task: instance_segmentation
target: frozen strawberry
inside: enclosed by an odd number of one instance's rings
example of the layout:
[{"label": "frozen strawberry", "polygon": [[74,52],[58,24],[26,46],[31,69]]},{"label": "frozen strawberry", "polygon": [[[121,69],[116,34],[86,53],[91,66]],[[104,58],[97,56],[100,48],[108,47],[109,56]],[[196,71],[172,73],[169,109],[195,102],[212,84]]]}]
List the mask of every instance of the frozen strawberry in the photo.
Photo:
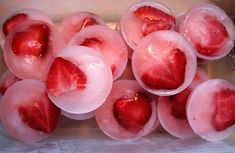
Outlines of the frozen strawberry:
[{"label": "frozen strawberry", "polygon": [[3,51],[4,58],[7,65],[11,72],[19,78],[24,79],[30,79],[45,80],[50,66],[53,59],[59,50],[65,46],[63,39],[54,27],[45,22],[39,21],[26,21],[13,30],[7,37],[4,50]]},{"label": "frozen strawberry", "polygon": [[213,60],[221,58],[225,56],[230,52],[234,45],[235,31],[233,23],[223,10],[211,4],[206,4],[191,8],[188,12],[185,13],[179,24],[178,29],[193,45],[196,49],[196,53],[199,58],[207,60]]},{"label": "frozen strawberry", "polygon": [[155,31],[164,30],[173,30],[175,26],[175,19],[172,15],[171,11],[165,6],[161,4],[156,1],[150,1],[146,0],[144,1],[138,2],[131,6],[122,17],[119,26],[121,30],[121,33],[127,44],[128,44],[130,48],[135,49],[138,44],[141,40],[142,38]]},{"label": "frozen strawberry", "polygon": [[72,40],[67,44],[70,46],[77,45],[86,46],[94,49],[102,54],[104,58],[109,64],[113,74],[113,79],[116,80],[123,73],[127,63],[128,57],[128,53],[126,45],[124,41],[119,33],[107,27],[99,25],[95,25],[86,28],[82,30],[74,36]]},{"label": "frozen strawberry", "polygon": [[0,80],[0,92],[3,96],[4,94],[8,88],[16,82],[22,80],[20,79],[13,74],[8,70],[7,69],[1,77]]},{"label": "frozen strawberry", "polygon": [[[208,37],[207,44],[204,44],[200,39],[199,41],[196,37],[196,41],[194,37],[192,37],[192,41],[199,53],[208,56],[213,56],[217,54],[218,54],[218,49],[226,42],[228,38],[228,34],[226,29],[222,23],[214,16],[209,16],[209,15],[204,17],[206,22],[204,24],[206,25],[204,25],[207,31]],[[192,30],[192,35],[194,35],[193,31]],[[195,35],[197,35],[196,33]]]},{"label": "frozen strawberry", "polygon": [[42,98],[38,101],[33,102],[28,104],[22,105],[24,106],[19,106],[18,110],[20,118],[22,119],[22,121],[30,127],[37,130],[45,132],[53,132],[56,127],[60,112],[60,110],[52,103],[48,97],[46,92],[45,91],[45,95],[41,97]]},{"label": "frozen strawberry", "polygon": [[102,43],[99,39],[93,38],[87,38],[79,45],[90,47],[99,51],[103,50],[102,49]]},{"label": "frozen strawberry", "polygon": [[36,20],[43,21],[51,25],[53,25],[53,23],[51,19],[50,19],[48,15],[43,12],[39,11],[41,10],[34,9],[24,8],[26,9],[22,9],[15,12],[6,18],[3,24],[2,28],[0,32],[0,45],[1,45],[3,49],[3,47],[5,43],[6,36],[12,31],[26,21],[32,20]]},{"label": "frozen strawberry", "polygon": [[19,140],[26,141],[39,141],[44,139],[48,137],[50,133],[54,131],[57,125],[58,120],[60,115],[60,109],[55,106],[50,100],[47,95],[45,86],[43,82],[35,80],[26,79],[17,82],[10,87],[6,92],[2,98],[0,110],[1,112],[1,120],[3,125],[8,133],[13,137]]},{"label": "frozen strawberry", "polygon": [[146,37],[139,43],[133,54],[132,59],[132,66],[135,77],[142,87],[154,94],[162,96],[173,95],[183,90],[190,84],[194,77],[196,70],[196,58],[194,53],[194,49],[188,41],[183,37],[179,34],[173,31],[166,30],[162,31],[159,31],[152,33]]},{"label": "frozen strawberry", "polygon": [[186,113],[185,111],[187,99],[191,92],[191,89],[190,88],[186,88],[186,89],[179,93],[175,95],[169,97],[169,98],[172,103],[171,105],[172,109],[172,115],[179,119],[186,119]]},{"label": "frozen strawberry", "polygon": [[40,24],[36,24],[30,26],[23,31],[21,32],[17,32],[14,36],[12,42],[12,51],[17,55],[32,55],[37,57],[45,55],[47,50],[48,50],[48,35],[50,35],[49,27],[45,26],[47,25]]},{"label": "frozen strawberry", "polygon": [[155,68],[154,66],[154,68],[147,71],[141,76],[141,79],[145,85],[152,89],[175,89],[179,87],[184,81],[185,73],[186,58],[184,54],[184,53],[177,48],[177,49],[174,48],[170,53],[166,59],[163,59],[166,63],[168,67],[168,69],[164,70],[160,67],[159,66]]},{"label": "frozen strawberry", "polygon": [[23,13],[18,13],[20,14],[17,14],[11,17],[4,22],[3,27],[3,32],[5,35],[6,37],[9,32],[10,31],[15,27],[28,19],[28,18],[27,14]]},{"label": "frozen strawberry", "polygon": [[219,79],[212,79],[205,82],[196,87],[190,96],[187,103],[186,112],[188,120],[194,132],[204,139],[211,141],[216,141],[224,139],[228,137],[235,129],[234,122],[235,124],[235,110],[234,112],[235,104],[234,102],[235,98],[235,87],[227,81]]},{"label": "frozen strawberry", "polygon": [[61,57],[58,57],[54,59],[54,60],[49,71],[47,79],[47,88],[50,93],[54,96],[59,96],[64,93],[68,92],[72,90],[81,90],[85,88],[86,86],[87,78],[84,72],[77,66],[71,62]]},{"label": "frozen strawberry", "polygon": [[95,110],[103,103],[109,94],[111,90],[112,84],[112,75],[111,70],[103,58],[102,55],[93,49],[87,47],[81,46],[69,46],[60,51],[54,59],[49,71],[46,82],[47,89],[49,97],[53,103],[64,111],[71,114],[85,114]]},{"label": "frozen strawberry", "polygon": [[144,125],[147,123],[151,116],[151,112],[152,113],[150,100],[146,96],[141,93],[135,93],[133,96],[129,97],[123,97],[117,100],[114,104],[113,108],[113,112],[115,117],[122,126],[127,130],[131,132],[138,132],[143,129]]},{"label": "frozen strawberry", "polygon": [[150,6],[143,6],[139,8],[134,12],[136,16],[140,18],[143,22],[142,29],[143,35],[145,36],[152,32],[160,30],[169,30],[173,27],[175,26],[175,18],[172,16],[160,10]]},{"label": "frozen strawberry", "polygon": [[227,89],[225,90],[218,91],[218,93],[215,93],[216,108],[213,120],[213,124],[214,126],[217,131],[222,131],[235,124],[235,91],[234,91]]},{"label": "frozen strawberry", "polygon": [[88,17],[86,18],[82,21],[82,23],[80,27],[77,27],[79,28],[75,31],[77,32],[81,31],[83,29],[88,26],[95,25],[99,24],[94,18]]},{"label": "frozen strawberry", "polygon": [[169,96],[160,97],[158,104],[158,112],[159,120],[163,128],[171,134],[176,137],[181,138],[189,138],[195,136],[195,134],[189,124],[187,119],[186,110],[187,100],[194,88],[209,78],[206,73],[202,69],[198,68],[195,76],[191,84],[185,89],[179,93],[175,95]]},{"label": "frozen strawberry", "polygon": [[100,17],[97,15],[92,13],[86,12],[77,12],[73,14],[66,17],[62,22],[59,28],[59,31],[63,37],[66,43],[68,43],[74,35],[75,34],[79,32],[83,29],[87,27],[95,25],[99,25],[106,26],[106,24],[104,20]]},{"label": "frozen strawberry", "polygon": [[106,100],[104,104],[96,110],[95,114],[96,120],[99,126],[103,132],[112,138],[119,140],[127,140],[136,139],[148,134],[154,130],[158,125],[158,119],[156,109],[156,100],[157,100],[156,96],[147,93],[144,89],[139,86],[135,80],[119,80],[114,82],[112,90],[109,96]]}]

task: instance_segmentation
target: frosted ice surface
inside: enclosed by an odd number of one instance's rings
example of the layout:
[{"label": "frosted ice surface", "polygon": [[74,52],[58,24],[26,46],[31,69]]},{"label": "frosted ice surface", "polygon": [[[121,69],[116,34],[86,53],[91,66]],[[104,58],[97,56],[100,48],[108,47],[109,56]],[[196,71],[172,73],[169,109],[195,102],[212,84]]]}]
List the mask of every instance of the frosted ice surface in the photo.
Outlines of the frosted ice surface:
[{"label": "frosted ice surface", "polygon": [[208,142],[199,138],[182,139],[178,139],[165,133],[154,132],[147,136],[135,141],[119,141],[113,140],[103,134],[98,128],[94,120],[84,121],[80,122],[76,122],[68,120],[63,119],[63,124],[66,122],[66,126],[61,124],[58,129],[47,139],[45,141],[34,143],[25,143],[14,139],[5,134],[1,126],[0,127],[0,153],[48,153],[46,152],[55,153],[133,153],[168,153],[172,152],[177,153],[235,153],[235,135],[223,141],[215,142]]}]

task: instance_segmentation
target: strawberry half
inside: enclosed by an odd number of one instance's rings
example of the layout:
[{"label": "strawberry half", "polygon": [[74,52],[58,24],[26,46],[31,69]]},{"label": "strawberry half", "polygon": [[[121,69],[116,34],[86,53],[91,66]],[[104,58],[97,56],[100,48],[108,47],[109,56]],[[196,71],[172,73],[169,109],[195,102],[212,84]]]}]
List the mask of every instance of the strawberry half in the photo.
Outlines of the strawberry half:
[{"label": "strawberry half", "polygon": [[143,128],[145,125],[149,120],[151,116],[152,111],[151,106],[150,99],[149,101],[148,97],[143,94],[139,93],[135,93],[132,97],[123,97],[116,101],[113,106],[113,113],[115,117],[120,124],[122,126],[127,130],[131,132],[136,133],[143,129]]},{"label": "strawberry half", "polygon": [[98,24],[98,23],[94,18],[88,17],[86,18],[82,21],[82,22],[81,26],[77,27],[75,31],[78,32],[85,28],[85,27]]},{"label": "strawberry half", "polygon": [[18,14],[11,17],[4,22],[3,27],[3,32],[6,37],[10,31],[18,25],[23,22],[27,20],[28,20],[28,16],[26,14],[22,13],[20,14]]},{"label": "strawberry half", "polygon": [[175,26],[176,22],[174,17],[160,10],[150,6],[144,6],[139,8],[133,13],[136,15],[136,16],[140,18],[140,19],[143,23],[142,28],[142,32],[143,36],[145,36],[155,31],[162,30],[168,30]]},{"label": "strawberry half", "polygon": [[85,88],[86,87],[87,79],[86,75],[78,66],[67,60],[61,57],[57,57],[52,64],[52,65],[49,71],[47,80],[46,82],[48,91],[53,95],[55,96],[59,96],[64,93],[74,90],[80,90]]},{"label": "strawberry half", "polygon": [[234,124],[235,124],[235,92],[231,90],[227,89],[225,89],[216,93],[214,99],[216,103],[216,108],[215,113],[213,117],[213,124],[216,130],[218,131],[222,131],[226,129]]},{"label": "strawberry half", "polygon": [[171,102],[171,110],[172,110],[171,114],[177,118],[180,119],[186,119],[186,110],[185,110],[188,97],[189,96],[191,92],[190,88],[186,88],[186,89],[179,93],[175,95],[169,97],[169,98]]},{"label": "strawberry half", "polygon": [[86,38],[80,45],[89,47],[97,50],[98,51],[102,51],[102,48],[101,50],[102,46],[102,43],[99,39],[95,38]]},{"label": "strawberry half", "polygon": [[47,95],[47,93],[45,93],[40,100],[41,101],[36,101],[32,103],[26,104],[22,106],[19,106],[18,110],[20,118],[22,119],[22,121],[30,127],[37,130],[45,132],[50,132],[54,131],[57,125],[58,120],[60,115],[60,109],[55,106],[50,100]]},{"label": "strawberry half", "polygon": [[16,82],[20,80],[22,79],[20,79],[13,74],[10,74],[2,83],[1,85],[0,83],[0,92],[3,96],[4,94],[8,88]]},{"label": "strawberry half", "polygon": [[43,24],[35,24],[28,27],[22,31],[18,32],[13,36],[12,45],[12,51],[17,55],[29,55],[39,57],[45,55],[47,51],[48,47],[50,31],[49,32],[49,27]]},{"label": "strawberry half", "polygon": [[192,40],[195,46],[195,47],[198,51],[200,53],[204,55],[211,56],[217,54],[221,46],[223,46],[226,41],[229,38],[228,33],[224,25],[214,16],[209,16],[203,17],[205,18],[203,23],[204,25],[203,29],[204,27],[206,30],[206,35],[208,35],[207,40],[205,45],[205,40],[199,39],[196,37],[194,38],[193,36]]},{"label": "strawberry half", "polygon": [[173,49],[169,56],[165,59],[165,64],[166,62],[167,66],[169,69],[166,70],[159,66],[157,66],[146,71],[141,77],[141,79],[146,86],[152,89],[175,89],[179,87],[184,81],[185,73],[186,62],[186,58],[184,53],[178,49]]}]

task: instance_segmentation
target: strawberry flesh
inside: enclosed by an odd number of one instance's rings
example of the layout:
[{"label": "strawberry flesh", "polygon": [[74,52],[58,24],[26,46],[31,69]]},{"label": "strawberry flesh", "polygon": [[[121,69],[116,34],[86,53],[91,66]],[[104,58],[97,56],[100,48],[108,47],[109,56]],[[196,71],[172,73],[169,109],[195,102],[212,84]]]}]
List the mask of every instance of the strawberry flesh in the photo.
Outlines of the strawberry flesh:
[{"label": "strawberry flesh", "polygon": [[181,50],[177,49],[173,49],[169,56],[165,59],[165,61],[169,69],[170,70],[164,70],[162,67],[158,66],[151,68],[144,72],[142,76],[141,77],[142,82],[148,87],[151,89],[159,90],[160,89],[175,89],[179,87],[184,81],[185,73],[186,59],[185,55]]},{"label": "strawberry flesh", "polygon": [[143,23],[142,28],[141,28],[143,36],[145,36],[155,31],[164,30],[168,30],[175,26],[175,22],[176,22],[174,17],[160,10],[150,6],[145,6],[138,8],[134,13]]},{"label": "strawberry flesh", "polygon": [[3,32],[5,36],[7,36],[9,32],[13,29],[18,25],[27,20],[28,20],[28,16],[26,14],[22,13],[20,14],[18,14],[11,17],[4,22],[3,27]]},{"label": "strawberry flesh", "polygon": [[8,76],[0,86],[0,92],[3,96],[4,94],[8,88],[16,82],[20,80],[22,79],[20,79],[14,75],[12,74]]},{"label": "strawberry flesh", "polygon": [[95,38],[85,38],[85,39],[80,45],[89,47],[97,50],[98,51],[102,51],[101,47],[102,49],[102,43],[99,39]]},{"label": "strawberry flesh", "polygon": [[172,112],[171,112],[173,116],[174,116],[178,119],[186,119],[186,110],[185,110],[188,97],[190,95],[191,91],[189,88],[186,88],[186,89],[179,93],[175,95],[169,97],[169,98],[171,102],[171,108]]},{"label": "strawberry flesh", "polygon": [[216,107],[215,112],[213,116],[213,121],[212,121],[214,128],[218,131],[222,131],[226,129],[235,124],[235,92],[229,89],[225,89],[216,93],[214,99],[216,103]]},{"label": "strawberry flesh", "polygon": [[86,75],[78,66],[67,60],[62,58],[63,57],[57,57],[54,61],[49,71],[47,80],[46,85],[47,83],[47,88],[50,93],[55,96],[59,96],[64,93],[75,90],[80,90],[85,88],[86,87],[87,79]]},{"label": "strawberry flesh", "polygon": [[21,106],[19,106],[18,111],[20,117],[23,122],[31,128],[44,132],[48,133],[54,131],[57,125],[58,120],[60,115],[60,109],[58,108],[51,102],[46,93],[41,97],[42,98],[38,101],[31,102]]},{"label": "strawberry flesh", "polygon": [[208,35],[208,40],[206,41],[207,43],[205,44],[205,40],[201,39],[198,39],[196,36],[195,38],[193,37],[191,38],[193,42],[195,47],[198,51],[200,53],[207,56],[211,56],[216,55],[219,51],[219,50],[224,44],[228,38],[228,33],[226,29],[222,23],[214,16],[206,16],[204,21],[204,25],[206,29],[206,33],[204,34]]},{"label": "strawberry flesh", "polygon": [[85,27],[98,24],[98,23],[94,18],[88,17],[89,18],[85,18],[82,22],[81,26],[77,27],[75,31],[76,32],[78,32],[85,28]]},{"label": "strawberry flesh", "polygon": [[134,95],[130,96],[125,96],[115,101],[114,105],[113,106],[113,112],[114,116],[119,123],[122,127],[130,132],[135,133],[140,132],[138,131],[142,130],[145,125],[149,120],[151,116],[152,112],[150,100],[147,96],[141,93],[135,93]]},{"label": "strawberry flesh", "polygon": [[17,32],[14,36],[12,42],[12,51],[17,55],[27,55],[39,57],[45,55],[48,49],[49,33],[49,27],[43,24],[34,24],[23,30],[25,31]]},{"label": "strawberry flesh", "polygon": [[[80,45],[89,47],[97,50],[98,51],[102,52],[103,51],[102,46],[102,41],[98,40],[100,39],[94,38],[85,38],[85,39]],[[113,72],[114,74],[114,72],[116,69],[116,65],[113,64],[111,67],[112,74]]]}]

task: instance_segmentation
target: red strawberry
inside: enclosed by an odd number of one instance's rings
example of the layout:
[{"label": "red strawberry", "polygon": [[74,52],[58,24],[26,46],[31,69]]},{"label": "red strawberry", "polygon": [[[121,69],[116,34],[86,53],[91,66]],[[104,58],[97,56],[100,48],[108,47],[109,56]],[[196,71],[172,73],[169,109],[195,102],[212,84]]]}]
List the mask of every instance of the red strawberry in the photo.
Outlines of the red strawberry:
[{"label": "red strawberry", "polygon": [[18,14],[11,17],[4,22],[3,27],[3,31],[6,37],[10,31],[15,27],[28,19],[28,16],[27,15],[22,13],[23,14]]},{"label": "red strawberry", "polygon": [[198,51],[200,53],[204,55],[208,55],[209,56],[217,54],[220,48],[228,38],[228,33],[226,29],[223,24],[219,21],[218,20],[215,16],[207,16],[205,17],[205,21],[204,23],[207,29],[208,41],[206,45],[207,46],[203,45],[206,43],[202,42],[206,40],[202,40],[195,37],[196,40],[193,40],[195,45],[195,47]]},{"label": "red strawberry", "polygon": [[37,130],[45,132],[52,132],[56,127],[59,117],[60,113],[60,109],[58,108],[51,102],[46,93],[45,93],[40,100],[41,101],[35,101],[34,103],[30,103],[19,107],[18,109],[19,115],[23,122],[27,124],[30,127]]},{"label": "red strawberry", "polygon": [[231,90],[227,89],[225,89],[216,93],[214,99],[216,103],[216,108],[215,113],[213,117],[213,124],[216,130],[218,131],[222,131],[226,129],[234,124],[235,124],[235,92]]},{"label": "red strawberry", "polygon": [[153,68],[146,71],[141,77],[141,79],[146,86],[152,89],[175,89],[179,87],[184,81],[185,71],[186,62],[186,58],[184,53],[178,49],[173,49],[172,51],[165,61],[169,69],[167,70],[166,70],[161,67],[157,66]]},{"label": "red strawberry", "polygon": [[188,97],[190,95],[191,91],[189,88],[186,88],[186,89],[179,93],[175,95],[169,97],[171,102],[171,105],[172,115],[179,119],[186,119],[186,110],[185,110]]},{"label": "red strawberry", "polygon": [[64,93],[72,90],[76,90],[83,89],[86,87],[87,79],[85,74],[79,67],[75,65],[71,62],[61,57],[57,57],[54,61],[49,71],[47,81],[47,88],[49,92],[55,96],[59,96]]},{"label": "red strawberry", "polygon": [[[98,50],[96,51],[101,51],[102,53],[102,41],[98,40],[100,39],[92,38],[86,38],[80,45],[89,47]],[[113,74],[116,69],[116,65],[113,64],[111,67],[112,72]]]},{"label": "red strawberry", "polygon": [[143,94],[139,93],[135,93],[133,96],[129,97],[123,97],[118,100],[114,103],[113,109],[113,113],[115,117],[120,124],[122,126],[127,130],[134,133],[138,132],[143,129],[144,125],[147,123],[151,116],[152,111],[151,108],[151,104],[149,101],[148,97],[147,97]]},{"label": "red strawberry", "polygon": [[13,52],[17,55],[30,55],[35,56],[37,57],[42,56],[47,53],[46,52],[48,48],[49,34],[50,34],[49,29],[50,28],[45,25],[41,24],[34,24],[36,25],[32,25],[25,29],[24,31],[18,32],[14,35],[12,42],[12,48]]},{"label": "red strawberry", "polygon": [[103,51],[101,50],[102,46],[102,42],[96,38],[86,38],[80,45],[89,47],[95,49],[99,51]]},{"label": "red strawberry", "polygon": [[82,22],[81,26],[76,29],[76,32],[78,32],[88,26],[94,25],[98,24],[96,20],[94,18],[88,17],[86,18],[82,21]]},{"label": "red strawberry", "polygon": [[175,26],[175,18],[172,16],[162,11],[150,6],[144,6],[139,8],[134,12],[136,16],[140,18],[143,22],[142,29],[143,36],[145,36],[152,32],[160,30],[168,30]]},{"label": "red strawberry", "polygon": [[7,79],[3,81],[5,82],[2,82],[1,86],[0,84],[0,93],[3,95],[8,88],[16,82],[20,80],[22,79],[20,79],[13,74],[11,74],[6,78]]}]

